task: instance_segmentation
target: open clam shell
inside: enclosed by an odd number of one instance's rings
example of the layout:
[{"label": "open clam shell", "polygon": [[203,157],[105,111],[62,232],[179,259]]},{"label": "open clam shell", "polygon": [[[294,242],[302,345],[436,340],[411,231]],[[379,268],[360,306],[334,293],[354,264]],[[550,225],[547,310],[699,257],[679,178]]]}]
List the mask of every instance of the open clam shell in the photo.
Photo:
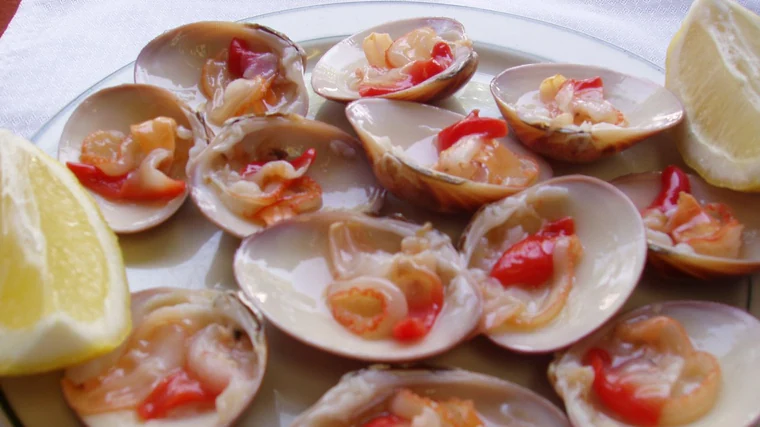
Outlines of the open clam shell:
[{"label": "open clam shell", "polygon": [[[100,90],[86,98],[74,111],[63,129],[58,148],[58,159],[62,162],[79,162],[83,140],[91,133],[98,130],[114,130],[129,136],[130,126],[161,116],[165,116],[174,119],[177,124],[192,131],[192,139],[177,139],[173,163],[169,174],[172,179],[186,180],[186,165],[190,157],[198,153],[207,144],[207,135],[200,119],[180,100],[170,92],[157,87],[139,84],[126,84]],[[91,191],[110,227],[117,233],[132,233],[142,231],[158,225],[168,219],[180,208],[187,196],[187,191],[171,200],[154,202],[131,202],[110,200]]]},{"label": "open clam shell", "polygon": [[594,374],[592,369],[583,363],[583,359],[588,350],[595,346],[619,324],[625,320],[663,315],[674,319],[682,324],[696,350],[708,352],[717,358],[721,371],[722,379],[717,401],[708,413],[694,422],[681,425],[691,427],[723,426],[728,427],[750,427],[760,420],[760,408],[758,404],[757,385],[760,381],[760,370],[756,369],[760,361],[760,321],[749,314],[735,307],[711,302],[693,301],[672,301],[646,306],[622,315],[590,336],[579,342],[563,353],[559,354],[549,367],[549,378],[558,394],[564,399],[566,409],[573,424],[580,426],[591,425],[609,427],[631,427],[630,425],[613,418],[595,401],[589,402],[589,382],[593,380]]},{"label": "open clam shell", "polygon": [[[281,222],[245,239],[235,255],[234,266],[235,277],[243,290],[275,326],[292,336],[314,347],[339,355],[355,359],[384,362],[399,362],[421,359],[444,352],[469,336],[477,325],[481,309],[481,300],[461,259],[446,235],[426,227],[388,218],[375,218],[360,214],[336,211],[303,215]],[[443,302],[441,310],[427,335],[416,341],[401,342],[389,337],[368,338],[352,333],[333,317],[327,301],[328,287],[337,280],[329,252],[330,230],[333,224],[355,227],[370,237],[373,253],[398,254],[405,238],[416,237],[425,239],[434,255],[435,271],[443,284]]]},{"label": "open clam shell", "polygon": [[488,427],[515,425],[523,426],[562,427],[570,425],[565,415],[550,402],[530,390],[507,381],[486,375],[458,369],[426,369],[422,367],[392,368],[381,366],[373,366],[367,369],[348,373],[316,403],[294,420],[293,427],[340,427],[359,426],[373,416],[381,415],[388,400],[400,389],[407,389],[424,397],[440,400],[452,398],[472,401],[483,426]]},{"label": "open clam shell", "polygon": [[[673,127],[683,119],[683,108],[676,96],[663,87],[647,80],[600,67],[571,64],[555,64],[547,63],[523,65],[508,69],[495,77],[491,83],[491,91],[499,108],[521,142],[532,150],[554,159],[577,163],[590,162],[619,152],[650,136]],[[623,127],[602,123],[589,126],[570,126],[554,128],[549,125],[550,118],[536,112],[536,107],[542,102],[538,98],[538,89],[543,80],[556,74],[561,74],[568,78],[579,79],[601,77],[604,84],[604,96],[628,119],[628,125]]]},{"label": "open clam shell", "polygon": [[[746,275],[760,270],[760,218],[757,213],[760,200],[756,195],[737,192],[712,186],[696,175],[688,174],[692,194],[701,204],[720,202],[730,207],[734,215],[745,227],[742,234],[742,247],[739,258],[726,258],[679,251],[675,247],[667,246],[650,239],[648,242],[650,259],[657,267],[703,279]],[[661,190],[661,172],[647,172],[623,176],[611,182],[629,197],[640,211],[645,210],[655,199]]]},{"label": "open clam shell", "polygon": [[316,150],[316,158],[306,174],[320,185],[322,192],[322,204],[319,211],[346,210],[373,213],[381,208],[385,193],[372,174],[367,160],[357,140],[338,128],[321,122],[307,119],[300,116],[275,114],[264,116],[246,116],[230,121],[189,167],[192,199],[207,218],[229,233],[241,238],[261,230],[265,225],[247,218],[230,209],[220,198],[219,190],[209,183],[209,173],[238,161],[230,153],[239,152],[254,153],[262,149],[301,153],[311,148]]},{"label": "open clam shell", "polygon": [[[385,188],[401,199],[430,210],[441,212],[474,211],[483,205],[500,199],[523,190],[526,186],[500,185],[477,182],[431,169],[439,158],[434,139],[441,130],[463,119],[462,115],[444,109],[418,103],[378,99],[361,99],[350,104],[345,108],[348,119],[356,131],[372,164],[375,175]],[[530,157],[539,164],[538,182],[551,178],[552,168],[540,158],[508,138],[498,140],[511,151],[521,155]]]},{"label": "open clam shell", "polygon": [[[144,83],[162,87],[174,92],[193,109],[202,110],[208,100],[201,90],[200,85],[203,66],[207,59],[216,57],[223,50],[228,48],[232,39],[237,38],[244,40],[253,51],[260,52],[272,52],[280,59],[280,72],[284,77],[285,82],[281,90],[285,99],[275,109],[271,109],[269,113],[291,113],[306,115],[308,108],[308,94],[304,80],[304,72],[306,64],[306,56],[304,50],[286,36],[270,28],[258,24],[215,21],[205,21],[184,25],[165,32],[148,43],[141,51],[135,63],[134,78],[136,83]],[[206,123],[216,130],[216,126],[207,119]]]},{"label": "open clam shell", "polygon": [[[155,288],[133,293],[132,301],[133,334],[113,352],[68,369],[64,372],[63,389],[65,399],[85,425],[90,427],[133,426],[174,427],[221,427],[231,425],[253,400],[261,384],[267,364],[268,350],[262,316],[234,293],[211,290],[191,290],[176,288]],[[146,420],[139,417],[137,404],[129,405],[134,396],[147,396],[155,385],[151,376],[172,374],[176,369],[184,369],[191,372],[191,377],[203,381],[204,387],[221,389],[212,407],[176,408],[165,417]],[[108,403],[107,394],[118,394],[121,404]],[[117,364],[128,367],[121,374],[115,373]],[[103,375],[111,375],[111,382],[99,383]],[[112,391],[93,389],[93,387],[110,387]],[[243,357],[246,363],[241,363],[231,357]],[[231,373],[229,369],[235,369],[235,375],[224,376]]]},{"label": "open clam shell", "polygon": [[478,62],[478,56],[469,40],[461,23],[451,18],[437,17],[428,17],[394,21],[379,25],[355,34],[345,39],[326,52],[315,66],[312,72],[311,82],[313,90],[321,96],[334,101],[346,102],[362,98],[357,91],[349,86],[349,79],[358,68],[368,64],[362,46],[363,40],[372,33],[388,33],[394,40],[418,28],[432,27],[440,37],[450,44],[455,44],[452,50],[454,61],[450,66],[440,73],[411,88],[380,96],[384,98],[423,102],[430,102],[448,97],[466,84],[475,73]]},{"label": "open clam shell", "polygon": [[591,177],[575,175],[552,179],[501,201],[483,207],[472,219],[461,238],[460,248],[468,267],[472,270],[481,288],[502,285],[488,275],[503,251],[511,230],[518,226],[531,233],[540,225],[530,223],[535,218],[522,216],[520,209],[527,206],[535,210],[543,220],[551,221],[568,216],[572,217],[575,223],[575,231],[583,248],[583,253],[574,271],[574,282],[562,309],[549,323],[530,329],[503,324],[484,332],[488,338],[500,346],[520,352],[533,353],[548,352],[568,346],[595,330],[615,314],[625,302],[636,286],[646,262],[646,241],[643,222],[637,210],[624,194],[608,183]]}]

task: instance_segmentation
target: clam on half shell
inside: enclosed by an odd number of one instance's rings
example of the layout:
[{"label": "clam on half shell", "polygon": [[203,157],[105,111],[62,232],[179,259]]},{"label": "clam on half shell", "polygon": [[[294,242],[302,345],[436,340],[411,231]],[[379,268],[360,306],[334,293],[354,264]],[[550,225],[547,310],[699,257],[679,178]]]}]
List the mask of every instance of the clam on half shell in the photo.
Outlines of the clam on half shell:
[{"label": "clam on half shell", "polygon": [[[132,309],[133,332],[121,346],[112,352],[68,369],[64,372],[63,389],[65,399],[85,425],[92,427],[222,427],[231,425],[253,400],[261,384],[267,364],[268,349],[261,315],[242,298],[231,292],[208,290],[191,290],[176,288],[154,288],[132,294]],[[177,407],[165,417],[145,420],[138,415],[138,405],[150,392],[162,375],[171,375],[178,369],[185,369],[191,377],[201,381],[205,390],[217,393],[213,406]],[[107,403],[107,394],[118,395],[123,409],[108,409],[116,403]],[[98,378],[104,375],[112,381],[100,383]],[[125,369],[118,374],[117,363]]]},{"label": "clam on half shell", "polygon": [[722,379],[715,404],[707,413],[696,420],[680,426],[685,427],[750,427],[760,420],[760,406],[758,402],[758,386],[760,379],[760,320],[738,308],[722,304],[699,301],[672,301],[649,305],[624,314],[556,357],[549,367],[549,378],[558,394],[562,397],[573,425],[582,426],[617,427],[633,427],[614,418],[595,401],[588,402],[587,381],[593,381],[594,373],[591,367],[583,364],[583,359],[588,350],[594,347],[618,325],[627,320],[644,319],[659,315],[667,316],[681,323],[688,335],[695,350],[710,353],[716,358],[720,367]]},{"label": "clam on half shell", "polygon": [[[347,210],[372,213],[381,209],[385,192],[375,179],[359,142],[353,137],[336,127],[296,115],[273,114],[265,116],[245,116],[230,121],[189,167],[192,199],[206,217],[223,229],[240,238],[247,236],[262,229],[264,224],[249,219],[230,209],[220,197],[220,190],[211,183],[209,177],[216,171],[229,165],[244,166],[247,162],[256,160],[255,155],[275,150],[296,156],[311,148],[316,150],[316,158],[305,175],[317,181],[322,191],[322,204],[319,211]],[[252,158],[240,159],[234,154],[242,151]]]},{"label": "clam on half shell", "polygon": [[[270,113],[293,113],[305,116],[308,111],[308,94],[304,79],[306,56],[304,50],[285,35],[267,27],[258,24],[215,21],[205,21],[184,25],[165,32],[151,41],[141,50],[135,63],[134,78],[136,83],[145,83],[165,88],[174,92],[192,108],[198,110],[203,110],[208,100],[199,87],[201,81],[202,69],[207,59],[217,57],[221,51],[228,48],[232,39],[237,38],[244,40],[249,48],[257,52],[270,52],[276,55],[280,61],[280,73],[284,77],[282,87],[277,90],[283,93],[283,99],[277,107],[268,111]],[[214,131],[219,124],[213,123],[207,117],[206,122]]]},{"label": "clam on half shell", "polygon": [[[334,354],[355,359],[382,362],[403,362],[425,358],[444,352],[471,335],[477,324],[481,309],[480,296],[474,287],[459,255],[446,235],[427,227],[388,218],[376,218],[354,213],[337,211],[301,215],[274,225],[245,239],[235,255],[234,274],[241,288],[275,326],[292,336],[312,346]],[[330,230],[335,224],[350,227],[366,235],[368,241],[362,243],[368,254],[390,255],[399,253],[406,238],[415,237],[425,239],[434,257],[435,270],[443,286],[443,302],[441,310],[428,333],[421,339],[410,342],[399,342],[390,337],[369,338],[352,333],[334,318],[327,302],[328,287],[336,281],[335,265],[330,254]]]},{"label": "clam on half shell", "polygon": [[[663,87],[647,80],[599,67],[582,65],[545,63],[524,65],[508,69],[495,77],[491,83],[491,91],[499,108],[521,142],[532,150],[554,159],[578,163],[590,162],[619,152],[646,138],[677,125],[683,119],[683,108],[676,96]],[[542,80],[560,73],[567,78],[582,79],[601,77],[604,85],[604,97],[625,115],[629,125],[624,127],[603,123],[587,126],[570,126],[554,128],[549,125],[549,118],[535,112],[536,106],[542,102],[538,98],[538,90]]]},{"label": "clam on half shell", "polygon": [[[439,158],[434,139],[441,130],[463,119],[462,115],[437,107],[411,102],[380,99],[363,99],[350,103],[345,110],[349,121],[357,133],[372,164],[375,175],[385,188],[401,199],[429,210],[444,212],[474,211],[484,204],[496,201],[525,189],[525,186],[481,183],[431,169]],[[538,182],[548,179],[552,174],[551,167],[539,157],[508,138],[498,140],[511,151],[535,160],[539,168]]]},{"label": "clam on half shell", "polygon": [[293,427],[350,427],[363,425],[367,420],[384,412],[390,398],[400,389],[407,389],[425,398],[444,400],[452,398],[471,401],[484,427],[508,426],[531,427],[565,427],[570,425],[565,415],[549,401],[533,392],[516,384],[490,376],[458,369],[393,368],[373,366],[367,369],[348,373],[316,403],[294,421]]},{"label": "clam on half shell", "polygon": [[[181,101],[169,91],[154,86],[139,84],[126,84],[100,90],[86,98],[74,111],[63,129],[58,148],[58,159],[62,162],[80,162],[80,158],[83,140],[94,131],[100,130],[121,132],[125,135],[130,135],[130,126],[164,115],[175,120],[177,124],[193,132],[192,139],[177,139],[173,163],[169,174],[171,178],[186,181],[186,165],[190,158],[199,152],[207,143],[207,135],[200,119]],[[91,191],[110,227],[117,233],[132,233],[142,231],[158,225],[173,215],[181,206],[187,197],[188,191],[168,201],[146,202],[131,202],[110,200]]]},{"label": "clam on half shell", "polygon": [[[687,174],[691,185],[691,192],[700,203],[722,203],[727,205],[744,228],[742,235],[742,247],[739,258],[727,258],[680,251],[673,247],[665,246],[653,240],[648,241],[650,259],[657,267],[703,279],[712,279],[721,277],[746,275],[760,270],[760,217],[757,212],[760,205],[758,196],[710,186],[697,175]],[[628,175],[615,179],[612,183],[627,195],[641,212],[655,200],[661,189],[661,172],[646,172]]]},{"label": "clam on half shell", "polygon": [[[550,221],[569,216],[575,221],[575,232],[583,248],[583,252],[575,269],[572,287],[560,312],[546,324],[530,328],[501,324],[484,331],[487,337],[499,345],[519,352],[536,353],[553,351],[570,345],[598,328],[620,309],[636,286],[646,262],[646,241],[643,223],[637,210],[624,194],[606,182],[588,176],[572,175],[552,179],[506,199],[483,207],[471,220],[460,240],[460,250],[482,289],[492,286],[501,289],[501,284],[489,275],[491,270],[504,251],[516,243],[510,234],[520,226],[525,232],[535,233],[541,225],[537,223],[536,212],[541,220]],[[539,310],[550,298],[539,293],[531,297],[530,301],[542,301],[534,307],[528,303],[526,311]],[[489,297],[485,296],[484,321],[489,314]],[[552,282],[551,286],[561,286]]]},{"label": "clam on half shell", "polygon": [[453,19],[441,17],[429,17],[402,20],[385,23],[352,35],[337,44],[325,53],[315,66],[312,72],[311,82],[313,90],[319,95],[331,100],[342,102],[352,101],[361,98],[358,92],[350,87],[349,79],[357,69],[368,64],[362,45],[364,39],[372,33],[388,33],[394,40],[418,28],[430,27],[451,46],[454,60],[450,66],[440,73],[408,89],[380,96],[384,98],[423,102],[430,102],[446,98],[454,93],[469,81],[477,69],[478,57],[469,40],[461,23]]}]

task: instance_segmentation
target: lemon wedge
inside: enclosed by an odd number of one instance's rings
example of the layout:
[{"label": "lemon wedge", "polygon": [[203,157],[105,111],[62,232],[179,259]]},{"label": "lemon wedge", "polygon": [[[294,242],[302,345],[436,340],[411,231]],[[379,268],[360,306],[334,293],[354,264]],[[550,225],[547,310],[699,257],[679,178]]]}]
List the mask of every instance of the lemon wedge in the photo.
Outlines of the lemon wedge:
[{"label": "lemon wedge", "polygon": [[114,349],[126,338],[130,330],[129,293],[121,252],[116,237],[104,220],[94,200],[66,167],[23,138],[0,128],[0,375],[21,375],[57,369],[94,357]]},{"label": "lemon wedge", "polygon": [[686,113],[686,123],[678,129],[677,146],[687,164],[698,172],[705,180],[714,185],[741,191],[760,191],[760,17],[732,0],[695,0],[681,26],[668,47],[666,63],[666,86],[681,99]]}]

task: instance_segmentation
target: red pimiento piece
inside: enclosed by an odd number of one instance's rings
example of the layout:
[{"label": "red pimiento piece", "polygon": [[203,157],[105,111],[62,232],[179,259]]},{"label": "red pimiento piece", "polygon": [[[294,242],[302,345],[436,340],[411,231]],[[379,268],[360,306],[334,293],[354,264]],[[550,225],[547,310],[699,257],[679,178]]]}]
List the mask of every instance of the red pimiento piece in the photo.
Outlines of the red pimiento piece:
[{"label": "red pimiento piece", "polygon": [[570,79],[567,81],[572,82],[575,92],[590,89],[603,89],[603,82],[600,76],[587,79],[581,80]]},{"label": "red pimiento piece", "polygon": [[430,59],[413,61],[408,69],[408,78],[398,81],[392,83],[394,84],[379,86],[363,86],[359,88],[359,94],[363,97],[380,96],[408,89],[442,72],[450,66],[453,61],[453,54],[449,45],[445,42],[439,42],[434,45],[432,50]]},{"label": "red pimiento piece", "polygon": [[[310,166],[316,158],[316,150],[313,148],[309,148],[298,157],[295,159],[287,161],[296,169],[299,169],[305,166]],[[255,161],[249,163],[241,169],[240,174],[243,176],[248,176],[256,173],[265,165],[271,161]]]},{"label": "red pimiento piece", "polygon": [[209,391],[196,379],[191,377],[183,368],[169,375],[161,380],[142,403],[137,408],[138,415],[145,420],[167,417],[168,412],[173,409],[191,403],[213,405],[218,394]]},{"label": "red pimiento piece", "polygon": [[263,54],[252,51],[244,40],[237,38],[233,38],[229,45],[227,65],[230,73],[234,78],[242,78],[245,70],[253,64]]},{"label": "red pimiento piece", "polygon": [[439,152],[446,150],[455,144],[462,138],[469,135],[482,135],[488,138],[498,138],[506,136],[508,132],[507,124],[502,120],[493,118],[479,117],[479,110],[476,109],[471,112],[462,120],[451,125],[440,131],[437,137],[437,147]]},{"label": "red pimiento piece", "polygon": [[405,420],[395,415],[382,415],[374,418],[364,423],[361,427],[396,427],[404,424]]},{"label": "red pimiento piece", "polygon": [[531,288],[540,286],[549,280],[554,274],[553,254],[555,243],[558,237],[571,235],[575,233],[574,220],[570,217],[565,217],[544,225],[542,229],[520,241],[505,251],[492,269],[490,275],[498,280],[504,286],[520,285]]},{"label": "red pimiento piece", "polygon": [[627,423],[643,427],[658,426],[664,401],[660,399],[638,397],[634,385],[621,383],[610,379],[607,371],[611,364],[610,354],[601,348],[593,348],[585,355],[586,363],[592,366],[595,374],[593,385],[593,389],[600,402]]},{"label": "red pimiento piece", "polygon": [[435,281],[431,285],[428,292],[423,292],[407,294],[407,300],[408,312],[406,317],[398,322],[394,326],[392,334],[396,340],[404,342],[417,340],[428,334],[443,306],[444,300],[443,286],[436,276]]},{"label": "red pimiento piece", "polygon": [[132,173],[118,176],[109,176],[95,166],[79,163],[67,162],[67,166],[74,174],[83,186],[104,197],[117,200],[144,201],[152,201],[170,199],[177,197],[185,191],[187,185],[184,181],[169,179],[169,184],[159,188],[143,188],[137,181],[129,179]]},{"label": "red pimiento piece", "polygon": [[691,188],[688,176],[679,168],[672,164],[664,169],[661,175],[661,190],[659,194],[649,207],[651,209],[655,208],[665,212],[677,206],[679,197],[682,192],[691,193]]}]

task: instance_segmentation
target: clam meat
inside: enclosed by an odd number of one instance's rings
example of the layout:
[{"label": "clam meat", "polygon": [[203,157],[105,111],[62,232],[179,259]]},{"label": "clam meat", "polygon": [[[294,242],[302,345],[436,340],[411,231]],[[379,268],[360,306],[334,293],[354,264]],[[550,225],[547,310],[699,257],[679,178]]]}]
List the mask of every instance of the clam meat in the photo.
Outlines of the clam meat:
[{"label": "clam meat", "polygon": [[330,49],[318,62],[312,74],[312,85],[316,93],[329,99],[340,101],[349,101],[364,97],[380,97],[425,102],[447,97],[464,85],[473,75],[477,66],[478,58],[461,24],[451,18],[418,18],[387,23],[351,36]]},{"label": "clam meat", "polygon": [[705,426],[748,427],[760,418],[760,408],[755,391],[760,377],[756,368],[760,358],[760,321],[738,308],[715,303],[687,301],[678,301],[653,304],[627,313],[556,357],[549,369],[549,378],[564,402],[573,425],[606,427],[621,426]]},{"label": "clam meat", "polygon": [[181,206],[187,195],[185,169],[190,157],[198,153],[206,144],[206,134],[199,120],[186,105],[168,91],[147,85],[123,85],[101,90],[87,98],[74,112],[64,128],[59,145],[58,156],[76,176],[81,184],[94,195],[108,223],[114,231],[124,233],[140,231],[156,225],[170,217]]},{"label": "clam meat", "polygon": [[646,260],[646,248],[643,225],[634,206],[623,194],[607,183],[590,177],[569,176],[550,180],[516,195],[486,206],[475,215],[465,231],[460,246],[467,263],[478,283],[485,300],[481,328],[488,337],[499,345],[522,352],[547,352],[569,345],[600,326],[623,304],[636,285]]},{"label": "clam meat", "polygon": [[479,116],[479,110],[474,110],[466,117],[444,109],[412,102],[376,99],[362,99],[349,104],[346,111],[349,120],[359,136],[370,159],[377,179],[390,191],[399,198],[427,209],[442,212],[474,211],[484,204],[498,200],[527,188],[551,176],[551,169],[543,160],[507,138],[507,126],[502,120]]},{"label": "clam meat", "polygon": [[[299,216],[277,224],[244,240],[235,257],[234,271],[241,288],[249,294],[273,323],[290,334],[314,346],[343,356],[372,361],[407,361],[441,353],[466,338],[476,326],[480,315],[481,302],[468,273],[448,237],[430,227],[384,218],[372,218],[360,214],[337,211]],[[300,242],[297,249],[282,242]]]},{"label": "clam meat", "polygon": [[757,228],[760,224],[756,219],[756,199],[752,196],[713,187],[695,176],[687,174],[676,166],[670,165],[662,171],[629,175],[616,179],[613,183],[630,197],[640,210],[646,226],[651,260],[666,271],[676,271],[700,278],[713,278],[723,276],[737,276],[760,270],[760,245],[755,237]]},{"label": "clam meat", "polygon": [[518,427],[562,427],[570,425],[565,415],[547,400],[531,391],[515,384],[494,377],[458,369],[391,368],[380,366],[373,366],[367,369],[346,374],[336,386],[326,392],[321,399],[295,420],[292,427],[404,427],[408,426],[481,427],[511,426]]},{"label": "clam meat", "polygon": [[652,82],[603,68],[569,64],[530,64],[507,69],[492,81],[491,90],[499,108],[521,142],[533,150],[553,159],[580,163],[589,162],[621,151],[648,137],[679,124],[683,116],[683,110],[677,98],[666,89]]},{"label": "clam meat", "polygon": [[135,81],[164,87],[175,92],[193,107],[203,111],[206,120],[214,130],[229,119],[247,114],[290,113],[305,115],[308,110],[308,96],[304,82],[305,52],[286,36],[266,27],[255,24],[224,22],[198,22],[179,27],[162,34],[146,45],[140,53],[135,64]]},{"label": "clam meat", "polygon": [[375,212],[381,207],[384,192],[374,178],[358,141],[339,129],[321,122],[305,119],[300,116],[275,114],[264,116],[248,116],[235,119],[226,125],[190,167],[192,197],[203,213],[222,228],[239,237],[243,237],[272,224],[299,214],[321,210],[352,210],[364,212]]},{"label": "clam meat", "polygon": [[267,347],[261,318],[245,305],[233,293],[207,290],[188,290],[176,288],[155,288],[135,293],[132,297],[133,331],[124,343],[112,352],[66,370],[62,380],[63,394],[68,404],[87,426],[227,426],[234,422],[254,397],[261,383],[267,361]]}]

